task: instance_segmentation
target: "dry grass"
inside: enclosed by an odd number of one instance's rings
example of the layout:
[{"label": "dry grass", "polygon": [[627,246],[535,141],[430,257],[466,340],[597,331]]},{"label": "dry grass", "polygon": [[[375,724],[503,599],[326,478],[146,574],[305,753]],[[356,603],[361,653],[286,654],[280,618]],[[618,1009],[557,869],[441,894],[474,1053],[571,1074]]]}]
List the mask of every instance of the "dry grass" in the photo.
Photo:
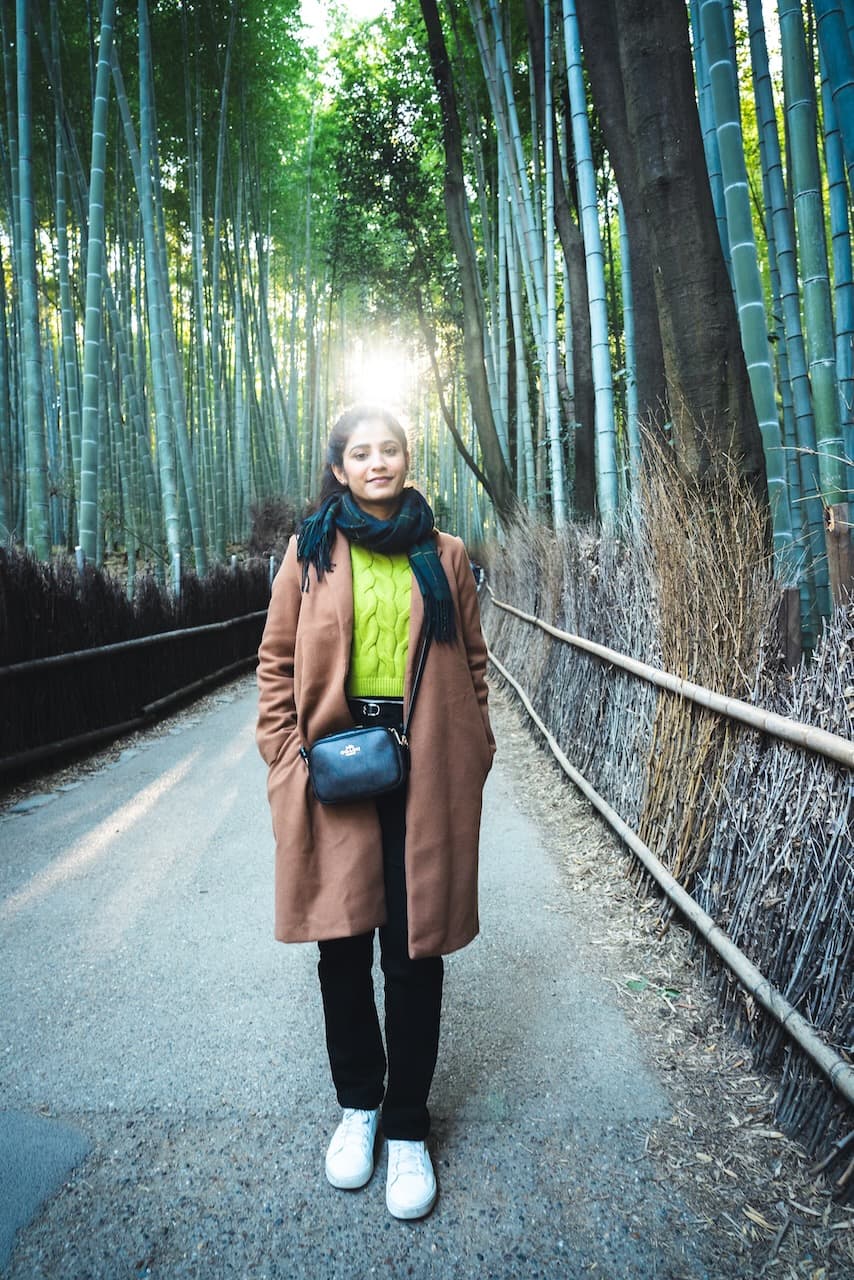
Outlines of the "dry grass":
[{"label": "dry grass", "polygon": [[[712,484],[701,487],[682,478],[667,455],[656,453],[644,473],[644,509],[655,516],[638,523],[645,579],[653,584],[657,607],[657,635],[661,666],[673,674],[726,695],[742,698],[748,696],[762,653],[775,598],[764,513],[733,467],[723,467]],[[646,794],[638,833],[690,892],[696,874],[708,857],[712,828],[735,742],[728,720],[666,692],[658,700],[649,753]]]}]

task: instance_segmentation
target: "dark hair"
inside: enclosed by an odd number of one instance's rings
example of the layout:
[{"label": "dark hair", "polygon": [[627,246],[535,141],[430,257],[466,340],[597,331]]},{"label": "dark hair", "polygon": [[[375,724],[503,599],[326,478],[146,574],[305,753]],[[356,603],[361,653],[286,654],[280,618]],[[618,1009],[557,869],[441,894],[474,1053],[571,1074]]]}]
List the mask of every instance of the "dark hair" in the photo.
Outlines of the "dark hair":
[{"label": "dark hair", "polygon": [[383,406],[369,403],[357,403],[344,410],[333,426],[327,442],[325,465],[322,474],[318,502],[321,503],[333,493],[341,492],[347,487],[340,483],[332,470],[333,466],[342,467],[346,445],[356,428],[363,422],[370,420],[380,420],[398,441],[408,455],[408,443],[405,430],[398,418],[388,409]]}]

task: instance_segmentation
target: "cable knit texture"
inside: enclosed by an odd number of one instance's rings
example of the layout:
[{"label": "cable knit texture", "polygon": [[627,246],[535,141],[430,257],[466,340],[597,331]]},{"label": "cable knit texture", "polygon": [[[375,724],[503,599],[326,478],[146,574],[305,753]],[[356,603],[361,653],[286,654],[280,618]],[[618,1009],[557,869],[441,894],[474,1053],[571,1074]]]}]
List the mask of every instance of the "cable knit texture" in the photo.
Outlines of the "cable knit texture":
[{"label": "cable knit texture", "polygon": [[351,697],[401,697],[403,693],[407,653],[412,581],[412,571],[407,554],[388,556],[351,543],[350,550],[353,580],[354,618],[353,641],[347,691]]}]

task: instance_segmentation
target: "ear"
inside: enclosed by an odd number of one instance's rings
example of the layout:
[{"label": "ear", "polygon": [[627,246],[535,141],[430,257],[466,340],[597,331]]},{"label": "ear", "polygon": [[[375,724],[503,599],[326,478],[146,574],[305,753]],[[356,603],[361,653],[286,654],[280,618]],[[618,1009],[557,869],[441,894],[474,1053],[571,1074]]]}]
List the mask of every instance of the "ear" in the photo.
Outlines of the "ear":
[{"label": "ear", "polygon": [[348,484],[345,471],[341,468],[332,464],[330,464],[333,474],[338,482],[344,487],[348,487]]}]

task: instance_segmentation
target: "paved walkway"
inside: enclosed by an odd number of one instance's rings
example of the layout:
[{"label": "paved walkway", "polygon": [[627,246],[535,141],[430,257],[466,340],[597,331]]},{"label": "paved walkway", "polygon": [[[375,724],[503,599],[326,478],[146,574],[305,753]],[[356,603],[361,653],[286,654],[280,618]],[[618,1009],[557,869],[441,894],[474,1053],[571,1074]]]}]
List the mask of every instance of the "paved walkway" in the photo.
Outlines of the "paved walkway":
[{"label": "paved walkway", "polygon": [[448,962],[440,1064],[434,1084],[432,1146],[441,1194],[432,1217],[415,1225],[392,1221],[384,1206],[385,1155],[367,1189],[337,1193],[324,1181],[322,1156],[337,1110],[328,1080],[313,946],[282,947],[271,940],[272,841],[264,792],[264,768],[254,749],[255,682],[248,677],[99,772],[22,810],[0,813],[0,995],[3,1025],[0,1089],[0,1271],[12,1280],[144,1277],[511,1277],[705,1277],[710,1274],[692,1242],[690,1216],[642,1158],[646,1125],[669,1111],[664,1090],[599,974],[581,903],[573,904],[535,828],[514,803],[511,778],[501,759],[503,710],[496,714],[499,754],[487,788],[482,849],[482,935]]}]

